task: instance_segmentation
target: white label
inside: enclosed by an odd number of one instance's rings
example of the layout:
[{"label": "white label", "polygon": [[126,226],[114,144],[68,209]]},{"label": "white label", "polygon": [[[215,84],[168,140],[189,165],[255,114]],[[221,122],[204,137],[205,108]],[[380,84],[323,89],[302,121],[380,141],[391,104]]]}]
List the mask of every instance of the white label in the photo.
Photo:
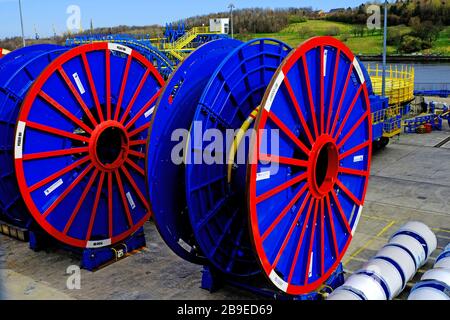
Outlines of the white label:
[{"label": "white label", "polygon": [[284,80],[285,76],[283,72],[280,72],[277,77],[273,85],[268,98],[264,107],[265,110],[269,112],[272,106],[272,104],[281,85],[281,84]]},{"label": "white label", "polygon": [[271,175],[270,176],[270,171],[263,171],[265,172],[261,172],[257,173],[257,179],[256,179],[257,181],[269,179]]},{"label": "white label", "polygon": [[327,69],[327,62],[328,50],[324,50],[323,68],[323,76],[326,77]]},{"label": "white label", "polygon": [[361,84],[364,84],[365,80],[361,67],[357,59],[355,58],[354,57],[353,64],[354,66],[360,79]]},{"label": "white label", "polygon": [[155,107],[153,107],[150,109],[144,114],[145,118],[147,118],[153,114]]},{"label": "white label", "polygon": [[354,156],[353,161],[354,163],[363,161],[364,159],[364,155],[357,155],[359,156]]},{"label": "white label", "polygon": [[182,248],[188,252],[191,252],[192,251],[192,247],[182,239],[180,238],[178,241],[178,243]]},{"label": "white label", "polygon": [[47,196],[49,195],[62,185],[63,185],[63,181],[64,180],[60,179],[57,181],[47,189],[44,192],[45,196]]},{"label": "white label", "polygon": [[24,132],[26,127],[26,123],[21,121],[19,121],[17,125],[16,135],[15,140],[15,159],[22,159],[23,155],[23,148]]},{"label": "white label", "polygon": [[312,275],[313,262],[314,252],[311,252],[310,259],[309,271],[308,275],[309,279]]},{"label": "white label", "polygon": [[85,89],[79,77],[78,73],[74,73],[73,76],[74,79],[79,90],[81,94],[84,94],[85,93]]},{"label": "white label", "polygon": [[269,276],[270,280],[281,290],[284,292],[286,292],[288,287],[288,283],[284,281],[281,277],[279,277],[275,271],[273,269]]},{"label": "white label", "polygon": [[136,207],[135,203],[130,192],[128,192],[127,191],[126,196],[130,205],[131,209],[135,209]]},{"label": "white label", "polygon": [[357,215],[356,220],[352,228],[352,235],[353,237],[355,232],[360,219],[362,210],[363,208],[363,206],[360,206],[358,210],[358,211]]},{"label": "white label", "polygon": [[97,248],[106,246],[111,245],[111,239],[106,239],[104,240],[100,240],[88,241],[86,247],[87,248]]},{"label": "white label", "polygon": [[125,46],[114,43],[108,43],[108,49],[111,50],[120,52],[124,53],[128,55],[131,55],[132,51],[133,50]]}]

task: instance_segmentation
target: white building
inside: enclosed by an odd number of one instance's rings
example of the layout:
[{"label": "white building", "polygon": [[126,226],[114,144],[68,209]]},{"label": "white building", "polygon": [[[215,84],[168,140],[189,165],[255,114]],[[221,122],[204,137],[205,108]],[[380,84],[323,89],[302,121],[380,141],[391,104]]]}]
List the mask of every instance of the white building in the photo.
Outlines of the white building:
[{"label": "white building", "polygon": [[216,19],[210,19],[210,32],[218,32],[224,34],[229,34],[230,30],[230,19],[228,18],[218,18]]}]

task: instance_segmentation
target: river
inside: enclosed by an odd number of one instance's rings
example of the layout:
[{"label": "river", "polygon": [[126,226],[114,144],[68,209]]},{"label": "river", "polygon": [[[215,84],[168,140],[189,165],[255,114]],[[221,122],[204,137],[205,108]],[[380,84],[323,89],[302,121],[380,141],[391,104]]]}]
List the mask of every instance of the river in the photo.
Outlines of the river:
[{"label": "river", "polygon": [[[450,90],[450,63],[406,63],[402,64],[397,62],[396,64],[392,64],[393,66],[397,65],[401,67],[402,65],[413,66],[415,69],[415,90]],[[365,65],[370,64],[375,66],[376,62],[364,62]]]}]

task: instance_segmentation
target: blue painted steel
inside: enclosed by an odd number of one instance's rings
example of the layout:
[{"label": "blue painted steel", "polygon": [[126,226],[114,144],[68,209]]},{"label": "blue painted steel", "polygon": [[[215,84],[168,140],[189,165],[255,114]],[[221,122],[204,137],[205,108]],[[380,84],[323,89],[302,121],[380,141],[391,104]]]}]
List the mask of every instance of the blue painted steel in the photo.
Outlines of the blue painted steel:
[{"label": "blue painted steel", "polygon": [[[330,277],[325,282],[321,290],[302,295],[297,295],[289,296],[272,288],[268,288],[263,280],[257,278],[252,280],[233,277],[221,273],[209,266],[204,266],[202,273],[202,277],[201,288],[211,292],[215,292],[222,288],[224,285],[228,285],[251,292],[261,297],[278,300],[312,301],[323,300],[325,294],[329,294],[333,291],[340,287],[342,288],[345,281],[344,274],[344,270],[342,264],[339,265]],[[355,292],[353,288],[349,288],[349,290],[361,297],[361,300],[367,300],[363,293]]]},{"label": "blue painted steel", "polygon": [[88,35],[78,36],[74,38],[70,38],[66,40],[66,46],[70,46],[73,47],[82,44],[98,42],[106,42],[122,44],[132,49],[136,50],[152,62],[155,67],[163,77],[167,79],[173,71],[174,67],[174,63],[162,52],[154,45],[148,37],[141,36],[141,37],[123,34],[107,35],[98,34],[96,35]]},{"label": "blue painted steel", "polygon": [[110,263],[115,262],[128,256],[132,252],[140,249],[146,246],[146,242],[145,238],[144,229],[140,228],[137,232],[122,242],[117,244],[112,247],[82,249],[69,246],[63,244],[38,231],[29,231],[29,245],[31,249],[37,252],[41,250],[46,250],[49,248],[54,248],[66,250],[73,253],[80,258],[80,267],[89,271],[95,271],[105,266]]},{"label": "blue painted steel", "polygon": [[[239,276],[245,276],[257,273],[260,269],[255,257],[249,236],[246,206],[246,164],[239,164],[233,175],[231,184],[227,180],[227,151],[231,146],[224,141],[221,146],[223,151],[216,164],[207,164],[207,160],[201,158],[210,143],[201,139],[207,130],[216,129],[226,136],[226,129],[238,130],[254,109],[260,105],[264,94],[276,70],[291,50],[285,43],[270,39],[257,39],[242,45],[229,54],[217,69],[207,85],[199,102],[194,118],[194,128],[191,132],[190,139],[191,143],[187,153],[188,162],[186,168],[186,192],[189,217],[196,238],[204,254],[213,265],[222,272]],[[197,125],[201,126],[197,131]]]},{"label": "blue painted steel", "polygon": [[54,45],[35,45],[16,50],[7,55],[0,60],[0,218],[17,226],[28,228],[31,224],[32,220],[21,197],[14,173],[14,134],[18,115],[21,105],[34,81],[48,65],[54,59],[69,49]]},{"label": "blue painted steel", "polygon": [[[207,83],[216,69],[229,53],[243,42],[228,39],[214,41],[203,45],[185,59],[170,77],[158,102],[150,130],[150,135],[147,160],[147,174],[150,202],[156,224],[161,235],[170,248],[182,258],[195,263],[206,263],[202,253],[196,242],[188,216],[185,195],[185,167],[174,163],[171,158],[173,147],[179,145],[179,141],[172,141],[171,136],[176,129],[189,130],[199,100]],[[183,138],[188,138],[186,133]],[[175,137],[181,140],[182,137]]]}]

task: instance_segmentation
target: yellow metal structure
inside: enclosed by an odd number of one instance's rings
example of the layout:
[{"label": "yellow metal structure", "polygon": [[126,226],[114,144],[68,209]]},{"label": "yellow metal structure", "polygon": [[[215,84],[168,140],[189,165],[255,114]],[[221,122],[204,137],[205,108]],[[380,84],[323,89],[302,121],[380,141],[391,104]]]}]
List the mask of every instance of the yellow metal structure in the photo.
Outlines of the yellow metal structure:
[{"label": "yellow metal structure", "polygon": [[201,35],[220,34],[220,32],[211,32],[208,27],[195,27],[188,31],[181,37],[172,43],[161,43],[161,51],[167,52],[177,59],[182,61],[188,53],[194,49],[190,45],[197,37]]},{"label": "yellow metal structure", "polygon": [[[408,103],[414,99],[414,89],[415,71],[413,67],[404,65],[400,66],[396,65],[390,65],[386,72],[386,95],[389,99],[389,104],[397,106]],[[371,78],[375,94],[380,95],[382,94],[382,67],[378,64],[372,65],[368,64],[367,70]]]}]

